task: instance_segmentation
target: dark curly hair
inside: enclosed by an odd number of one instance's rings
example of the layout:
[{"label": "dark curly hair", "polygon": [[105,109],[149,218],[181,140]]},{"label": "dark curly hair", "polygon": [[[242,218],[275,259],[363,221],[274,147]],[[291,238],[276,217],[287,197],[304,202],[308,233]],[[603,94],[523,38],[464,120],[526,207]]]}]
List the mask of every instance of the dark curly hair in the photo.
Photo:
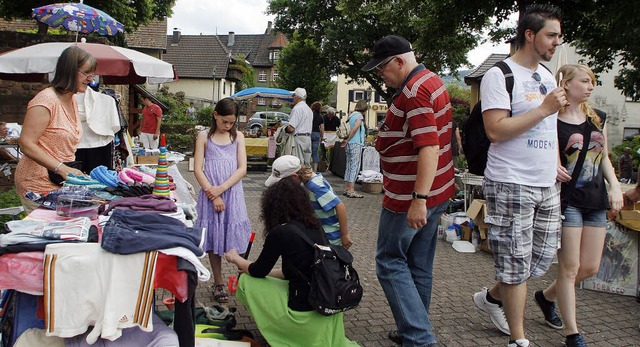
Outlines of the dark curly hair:
[{"label": "dark curly hair", "polygon": [[295,220],[310,228],[320,228],[321,224],[316,217],[307,192],[295,177],[290,176],[282,179],[268,188],[262,195],[261,200],[261,213],[260,217],[263,221],[265,226],[264,234],[267,235],[272,229],[281,224]]}]

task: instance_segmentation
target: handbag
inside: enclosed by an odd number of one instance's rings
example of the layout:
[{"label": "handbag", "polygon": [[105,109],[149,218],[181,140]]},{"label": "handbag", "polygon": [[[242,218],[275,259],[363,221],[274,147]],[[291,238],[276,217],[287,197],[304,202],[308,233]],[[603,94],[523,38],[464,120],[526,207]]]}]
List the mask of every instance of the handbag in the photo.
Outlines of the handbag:
[{"label": "handbag", "polygon": [[[64,180],[62,176],[51,170],[48,170],[48,174],[49,178],[54,184],[61,185]],[[69,167],[74,168],[80,170],[82,170],[82,161],[73,161],[69,162],[63,162],[63,164]]]}]

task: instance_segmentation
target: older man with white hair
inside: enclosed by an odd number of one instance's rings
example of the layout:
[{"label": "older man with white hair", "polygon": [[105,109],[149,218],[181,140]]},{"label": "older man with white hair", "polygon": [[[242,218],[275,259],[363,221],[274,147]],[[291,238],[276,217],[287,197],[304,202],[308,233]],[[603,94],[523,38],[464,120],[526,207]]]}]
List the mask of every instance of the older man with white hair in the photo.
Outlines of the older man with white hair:
[{"label": "older man with white hair", "polygon": [[306,102],[307,94],[305,88],[296,88],[293,94],[293,105],[294,105],[289,118],[289,123],[285,131],[290,134],[294,134],[295,140],[295,145],[293,149],[292,154],[299,158],[302,163],[307,166],[311,166],[311,136],[313,117],[313,112]]}]

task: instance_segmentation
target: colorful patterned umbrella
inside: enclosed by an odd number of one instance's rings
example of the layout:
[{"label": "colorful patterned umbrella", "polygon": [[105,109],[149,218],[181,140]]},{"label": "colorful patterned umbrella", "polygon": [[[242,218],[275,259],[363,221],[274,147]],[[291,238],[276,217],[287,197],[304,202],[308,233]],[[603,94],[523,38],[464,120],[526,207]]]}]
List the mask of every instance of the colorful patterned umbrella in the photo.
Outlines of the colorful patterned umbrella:
[{"label": "colorful patterned umbrella", "polygon": [[71,31],[87,34],[96,32],[102,35],[113,36],[120,32],[124,32],[124,26],[109,15],[100,10],[81,3],[60,3],[42,6],[32,10],[32,15],[35,19],[52,27],[57,27],[62,26]]}]

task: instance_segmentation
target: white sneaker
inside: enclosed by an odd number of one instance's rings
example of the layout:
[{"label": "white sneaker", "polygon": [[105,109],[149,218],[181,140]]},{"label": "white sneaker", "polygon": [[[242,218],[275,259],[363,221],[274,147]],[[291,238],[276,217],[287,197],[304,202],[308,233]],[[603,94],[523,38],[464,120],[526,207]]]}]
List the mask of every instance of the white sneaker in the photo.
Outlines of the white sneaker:
[{"label": "white sneaker", "polygon": [[[488,290],[485,286],[480,292],[473,294],[473,300],[476,306],[483,311],[489,314],[491,320],[496,327],[502,332],[507,335],[510,335],[510,330],[502,307],[497,304],[489,303],[486,298]],[[528,346],[528,341],[527,344],[522,346]]]},{"label": "white sneaker", "polygon": [[507,347],[529,347],[530,345],[529,340],[525,339],[519,339],[509,343]]}]

